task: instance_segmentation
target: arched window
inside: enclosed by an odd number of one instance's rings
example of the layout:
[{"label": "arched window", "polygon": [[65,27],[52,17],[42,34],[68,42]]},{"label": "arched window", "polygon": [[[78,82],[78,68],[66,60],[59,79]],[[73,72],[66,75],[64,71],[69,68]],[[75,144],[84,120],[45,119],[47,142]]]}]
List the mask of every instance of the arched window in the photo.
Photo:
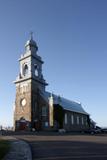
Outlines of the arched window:
[{"label": "arched window", "polygon": [[36,64],[34,67],[35,71],[34,69],[35,76],[36,76],[40,75],[38,73],[38,66]]},{"label": "arched window", "polygon": [[28,73],[28,65],[26,63],[24,66],[23,73],[25,77]]},{"label": "arched window", "polygon": [[47,116],[47,110],[46,106],[43,106],[42,109],[42,116]]},{"label": "arched window", "polygon": [[77,116],[77,125],[79,125],[79,116]]},{"label": "arched window", "polygon": [[82,125],[84,125],[84,117],[82,115]]},{"label": "arched window", "polygon": [[73,126],[74,122],[74,115],[72,113],[71,118],[71,123]]},{"label": "arched window", "polygon": [[68,120],[67,113],[65,113],[65,124],[67,124]]}]

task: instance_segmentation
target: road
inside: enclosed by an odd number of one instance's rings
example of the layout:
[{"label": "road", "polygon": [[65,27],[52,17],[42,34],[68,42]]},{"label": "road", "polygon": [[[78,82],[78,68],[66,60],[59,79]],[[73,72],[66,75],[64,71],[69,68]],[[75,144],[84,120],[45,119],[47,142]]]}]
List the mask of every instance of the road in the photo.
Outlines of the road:
[{"label": "road", "polygon": [[107,160],[107,135],[66,135],[28,135],[25,135],[21,136],[17,136],[17,137],[25,140],[30,144],[32,151],[33,156],[33,160]]}]

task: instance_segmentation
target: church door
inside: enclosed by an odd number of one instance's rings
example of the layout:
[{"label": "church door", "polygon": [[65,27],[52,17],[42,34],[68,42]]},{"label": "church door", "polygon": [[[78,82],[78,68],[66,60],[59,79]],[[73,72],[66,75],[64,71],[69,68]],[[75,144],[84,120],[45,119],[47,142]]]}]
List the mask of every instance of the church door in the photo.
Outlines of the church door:
[{"label": "church door", "polygon": [[19,130],[26,130],[27,126],[26,122],[20,122],[19,126]]},{"label": "church door", "polygon": [[19,130],[26,130],[27,128],[27,121],[23,118],[21,118],[19,122]]}]

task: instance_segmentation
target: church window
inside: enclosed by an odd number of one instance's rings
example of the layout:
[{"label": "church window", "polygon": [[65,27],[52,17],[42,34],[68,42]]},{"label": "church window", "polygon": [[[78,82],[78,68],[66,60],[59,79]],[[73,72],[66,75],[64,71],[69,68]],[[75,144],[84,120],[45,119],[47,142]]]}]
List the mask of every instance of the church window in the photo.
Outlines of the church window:
[{"label": "church window", "polygon": [[26,63],[24,66],[23,73],[25,77],[28,73],[28,65]]},{"label": "church window", "polygon": [[20,89],[20,93],[23,93],[23,87],[21,85]]},{"label": "church window", "polygon": [[88,125],[87,118],[86,116],[86,127]]},{"label": "church window", "polygon": [[77,123],[79,126],[79,116],[77,116]]},{"label": "church window", "polygon": [[35,76],[38,76],[38,66],[36,64],[34,69],[36,70],[34,70]]},{"label": "church window", "polygon": [[74,122],[74,115],[72,113],[71,118],[71,123],[73,126]]},{"label": "church window", "polygon": [[22,84],[20,87],[20,93],[22,93],[23,95],[23,93],[28,91],[28,84]]},{"label": "church window", "polygon": [[47,110],[45,105],[43,108],[42,106],[42,116],[47,116]]},{"label": "church window", "polygon": [[48,127],[48,122],[45,122],[45,127]]},{"label": "church window", "polygon": [[38,71],[39,70],[35,69],[35,76],[38,76]]},{"label": "church window", "polygon": [[67,113],[65,113],[65,124],[67,124]]},{"label": "church window", "polygon": [[84,118],[82,116],[82,125],[84,125]]}]

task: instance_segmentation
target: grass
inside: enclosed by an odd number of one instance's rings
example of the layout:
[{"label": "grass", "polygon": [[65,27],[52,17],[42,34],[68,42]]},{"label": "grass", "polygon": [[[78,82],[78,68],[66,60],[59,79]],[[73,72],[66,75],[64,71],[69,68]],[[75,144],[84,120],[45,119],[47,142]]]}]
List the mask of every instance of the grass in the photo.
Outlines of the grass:
[{"label": "grass", "polygon": [[0,160],[2,160],[2,159],[7,153],[9,151],[10,145],[9,141],[5,140],[0,140]]}]

